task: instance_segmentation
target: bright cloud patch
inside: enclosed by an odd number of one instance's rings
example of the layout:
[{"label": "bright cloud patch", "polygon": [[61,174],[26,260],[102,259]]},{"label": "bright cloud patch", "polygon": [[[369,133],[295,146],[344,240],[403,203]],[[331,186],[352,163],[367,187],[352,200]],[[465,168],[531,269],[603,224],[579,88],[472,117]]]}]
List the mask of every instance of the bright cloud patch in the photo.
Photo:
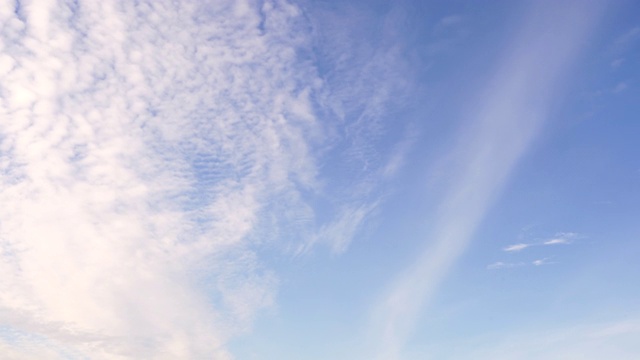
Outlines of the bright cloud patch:
[{"label": "bright cloud patch", "polygon": [[568,244],[570,243],[568,239],[560,238],[554,238],[556,239],[551,239],[544,242],[543,244],[546,245],[566,244]]},{"label": "bright cloud patch", "polygon": [[545,265],[550,263],[548,258],[542,258],[544,259],[539,259],[532,261],[532,265],[537,266]]},{"label": "bright cloud patch", "polygon": [[527,244],[522,243],[518,244],[510,245],[504,248],[503,250],[509,252],[515,252],[520,251],[531,246],[531,244]]},{"label": "bright cloud patch", "polygon": [[560,233],[556,233],[554,238],[549,239],[543,242],[543,245],[549,245],[566,244],[570,244],[576,239],[580,237],[578,233],[572,232],[558,232]]}]

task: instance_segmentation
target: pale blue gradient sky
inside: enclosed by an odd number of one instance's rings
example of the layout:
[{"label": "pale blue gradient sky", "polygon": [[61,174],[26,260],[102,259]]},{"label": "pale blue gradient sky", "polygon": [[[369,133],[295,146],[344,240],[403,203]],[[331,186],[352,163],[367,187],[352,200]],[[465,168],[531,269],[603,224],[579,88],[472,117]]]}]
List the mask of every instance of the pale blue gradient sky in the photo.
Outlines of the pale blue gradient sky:
[{"label": "pale blue gradient sky", "polygon": [[294,1],[102,2],[37,0],[0,3],[0,353],[13,359],[346,359],[350,360],[477,359],[637,359],[640,355],[640,287],[640,145],[640,7],[632,1],[307,1]]}]

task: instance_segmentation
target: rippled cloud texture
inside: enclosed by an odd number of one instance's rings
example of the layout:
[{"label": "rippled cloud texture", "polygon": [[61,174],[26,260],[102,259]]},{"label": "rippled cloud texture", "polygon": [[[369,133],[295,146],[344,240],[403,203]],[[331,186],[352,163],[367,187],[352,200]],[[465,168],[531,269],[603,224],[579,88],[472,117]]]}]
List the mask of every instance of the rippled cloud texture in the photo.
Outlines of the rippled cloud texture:
[{"label": "rippled cloud texture", "polygon": [[[330,202],[338,214],[315,223],[314,210],[304,196],[325,197],[328,188],[318,176],[318,158],[336,144],[353,148],[352,161],[363,161],[367,138],[355,136],[349,139],[333,132],[331,120],[319,124],[315,107],[325,101],[325,113],[334,114],[343,96],[321,81],[311,60],[311,28],[298,7],[285,1],[250,2],[238,1],[178,2],[4,1],[0,5],[1,40],[0,71],[0,204],[0,351],[15,358],[230,358],[224,343],[250,326],[256,310],[272,305],[277,277],[258,261],[254,247],[279,235],[300,233],[302,227],[309,240],[291,240],[280,247],[307,250],[321,239],[337,251],[343,251],[365,215],[375,207],[376,201],[365,200],[371,190]],[[370,119],[385,101],[382,95],[373,106],[361,101]],[[354,134],[370,126],[352,122]],[[354,114],[332,116],[348,123]]]}]

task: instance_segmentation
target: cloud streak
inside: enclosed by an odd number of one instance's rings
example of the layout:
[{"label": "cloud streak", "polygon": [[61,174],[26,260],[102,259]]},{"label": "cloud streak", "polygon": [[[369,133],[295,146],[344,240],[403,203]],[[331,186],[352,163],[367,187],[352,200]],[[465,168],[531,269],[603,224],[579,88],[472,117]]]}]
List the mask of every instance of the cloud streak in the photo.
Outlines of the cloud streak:
[{"label": "cloud streak", "polygon": [[575,238],[578,237],[578,234],[569,232],[567,233],[559,233],[555,234],[555,237],[548,239],[538,243],[519,243],[506,246],[502,250],[506,252],[519,252],[525,249],[537,246],[567,245],[572,243]]},{"label": "cloud streak", "polygon": [[560,3],[540,3],[530,10],[524,25],[508,48],[489,82],[478,96],[479,107],[470,109],[465,124],[467,129],[461,133],[453,150],[454,164],[462,164],[456,170],[450,185],[439,207],[432,235],[428,238],[427,247],[414,263],[408,266],[374,308],[372,317],[374,341],[382,347],[377,347],[379,359],[401,359],[404,345],[415,326],[420,313],[454,262],[465,250],[476,228],[502,188],[519,159],[530,146],[544,122],[566,72],[579,52],[586,37],[592,29],[600,7],[593,2],[586,6],[582,3],[568,1]]},{"label": "cloud streak", "polygon": [[543,245],[551,245],[564,244],[568,244],[571,242],[567,239],[563,238],[553,238],[555,239],[551,239],[544,242]]},{"label": "cloud streak", "polygon": [[531,246],[532,246],[532,244],[528,244],[521,243],[517,244],[510,245],[504,248],[503,250],[507,252],[517,252],[525,249]]},{"label": "cloud streak", "polygon": [[367,7],[359,7],[349,3],[339,4],[320,3],[311,3],[307,9],[314,33],[315,54],[323,86],[319,92],[318,99],[331,146],[326,155],[320,162],[332,175],[322,181],[323,189],[331,194],[326,200],[335,216],[324,222],[319,222],[317,231],[309,237],[307,242],[296,248],[296,253],[304,254],[318,244],[326,244],[335,253],[345,252],[356,233],[383,202],[384,184],[392,180],[403,166],[405,159],[415,140],[415,131],[410,124],[398,119],[393,126],[406,130],[398,138],[390,141],[387,136],[390,129],[385,120],[386,114],[405,104],[415,88],[415,80],[411,78],[410,63],[406,56],[406,38],[401,28],[406,22],[406,9],[396,4],[383,15],[375,14]]},{"label": "cloud streak", "polygon": [[487,269],[492,270],[496,270],[501,269],[518,267],[526,265],[523,263],[507,263],[499,261],[491,264],[487,266]]}]

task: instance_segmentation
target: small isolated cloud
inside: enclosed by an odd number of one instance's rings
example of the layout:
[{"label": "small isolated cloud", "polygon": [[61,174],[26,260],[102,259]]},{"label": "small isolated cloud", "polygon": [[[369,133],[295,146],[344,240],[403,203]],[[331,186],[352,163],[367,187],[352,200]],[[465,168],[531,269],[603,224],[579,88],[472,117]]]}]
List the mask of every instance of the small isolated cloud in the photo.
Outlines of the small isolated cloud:
[{"label": "small isolated cloud", "polygon": [[550,258],[545,258],[541,259],[533,260],[531,264],[535,266],[538,266],[550,264],[549,259]]},{"label": "small isolated cloud", "polygon": [[510,245],[504,248],[503,250],[507,252],[517,252],[522,250],[531,246],[531,244],[519,243],[520,244],[516,244]]},{"label": "small isolated cloud", "polygon": [[495,270],[509,268],[519,267],[524,265],[524,263],[507,263],[499,261],[491,264],[487,265],[487,269],[490,270]]},{"label": "small isolated cloud", "polygon": [[579,236],[577,233],[571,232],[558,232],[560,233],[556,233],[554,237],[543,242],[542,244],[545,245],[569,244],[573,242],[573,240]]},{"label": "small isolated cloud", "polygon": [[571,242],[567,239],[563,238],[553,238],[555,239],[551,239],[544,242],[544,245],[549,245],[564,244],[568,244]]}]

